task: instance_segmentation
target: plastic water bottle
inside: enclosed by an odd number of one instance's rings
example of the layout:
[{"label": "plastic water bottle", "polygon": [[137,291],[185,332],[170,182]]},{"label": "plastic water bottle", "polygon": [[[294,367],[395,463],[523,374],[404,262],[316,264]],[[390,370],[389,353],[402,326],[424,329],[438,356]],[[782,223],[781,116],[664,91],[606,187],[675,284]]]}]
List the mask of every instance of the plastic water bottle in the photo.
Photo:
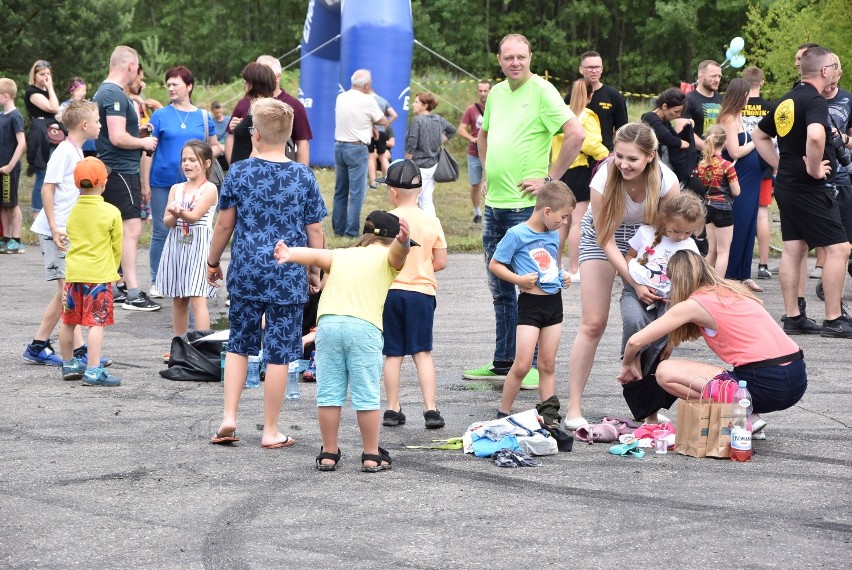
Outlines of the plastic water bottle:
[{"label": "plastic water bottle", "polygon": [[747,388],[747,382],[742,380],[739,383],[739,387],[734,397],[732,416],[731,441],[731,460],[741,462],[750,461],[752,455],[751,430],[751,426],[748,419],[749,411],[752,407],[751,400],[751,396]]},{"label": "plastic water bottle", "polygon": [[227,352],[228,346],[228,342],[226,341],[222,343],[220,355],[220,381],[224,382],[225,372],[225,363]]},{"label": "plastic water bottle", "polygon": [[299,374],[299,365],[298,361],[292,361],[288,367],[288,373],[285,396],[287,400],[296,400],[300,399]]},{"label": "plastic water bottle", "polygon": [[248,357],[248,371],[245,386],[247,388],[257,388],[260,384],[260,367],[262,356],[260,355]]}]

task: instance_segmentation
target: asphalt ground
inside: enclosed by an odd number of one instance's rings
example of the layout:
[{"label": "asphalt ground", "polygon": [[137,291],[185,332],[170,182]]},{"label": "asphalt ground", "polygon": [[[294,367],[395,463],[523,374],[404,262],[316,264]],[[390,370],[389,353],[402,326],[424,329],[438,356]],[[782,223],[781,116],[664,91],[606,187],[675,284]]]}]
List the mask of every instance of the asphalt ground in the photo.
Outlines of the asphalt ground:
[{"label": "asphalt ground", "polygon": [[[768,439],[756,442],[753,462],[744,463],[649,453],[642,459],[610,456],[607,445],[575,443],[573,452],[542,458],[543,467],[506,469],[460,452],[405,448],[460,435],[473,420],[492,418],[499,401],[499,385],[461,380],[461,371],[490,361],[493,344],[493,316],[481,255],[451,255],[448,269],[440,274],[434,353],[439,385],[439,407],[448,424],[443,430],[425,431],[413,365],[406,360],[401,394],[407,425],[382,429],[381,442],[393,454],[393,469],[375,475],[359,472],[360,440],[353,411],[345,408],[341,431],[342,462],[337,473],[319,473],[313,463],[320,446],[313,384],[302,384],[302,399],[285,402],[280,427],[299,442],[293,448],[261,450],[262,391],[247,390],[242,401],[238,444],[228,448],[208,443],[221,418],[222,390],[219,383],[171,382],[157,375],[170,338],[169,300],[156,314],[115,310],[116,325],[107,329],[104,352],[116,362],[110,371],[124,380],[118,389],[95,388],[61,380],[59,369],[26,364],[21,357],[55,285],[45,282],[38,248],[30,247],[25,255],[0,257],[2,395],[0,404],[0,568],[314,568],[339,566],[416,568],[663,567],[848,567],[852,550],[852,429],[852,392],[849,387],[852,341],[798,336],[806,356],[811,384],[802,402],[789,410],[766,415]],[[600,345],[586,394],[586,418],[627,414],[618,383],[620,328],[616,287],[609,327]],[[579,318],[579,291],[565,291],[565,322],[558,364],[560,397],[567,398],[567,359]],[[783,311],[777,278],[760,282],[768,310],[778,318]],[[678,348],[675,355],[717,362],[702,341]],[[824,312],[809,281],[809,314],[821,321]],[[536,393],[521,391],[515,411],[535,406]],[[227,313],[223,298],[210,302],[213,318]]]}]

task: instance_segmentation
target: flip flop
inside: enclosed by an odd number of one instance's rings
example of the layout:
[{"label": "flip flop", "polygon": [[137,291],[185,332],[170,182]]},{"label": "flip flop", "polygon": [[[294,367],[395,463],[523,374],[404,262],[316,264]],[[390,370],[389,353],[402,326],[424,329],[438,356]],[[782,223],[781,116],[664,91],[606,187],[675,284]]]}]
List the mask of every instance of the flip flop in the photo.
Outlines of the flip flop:
[{"label": "flip flop", "polygon": [[262,448],[267,449],[276,449],[288,447],[292,446],[297,442],[289,436],[285,435],[285,439],[271,444],[262,444]]},{"label": "flip flop", "polygon": [[753,292],[762,292],[765,290],[751,279],[747,279],[742,281],[743,285]]},{"label": "flip flop", "polygon": [[619,436],[617,428],[611,424],[591,424],[580,427],[575,430],[575,436],[578,440],[591,444],[596,442],[601,443],[611,443],[617,441]]},{"label": "flip flop", "polygon": [[212,437],[210,442],[211,444],[226,445],[239,441],[239,437],[236,437],[236,432],[234,431],[228,436],[223,436],[217,431],[216,436]]},{"label": "flip flop", "polygon": [[634,440],[633,442],[612,446],[608,449],[610,454],[626,457],[633,457],[642,458],[645,454],[644,450],[640,449],[638,445],[638,441]]}]

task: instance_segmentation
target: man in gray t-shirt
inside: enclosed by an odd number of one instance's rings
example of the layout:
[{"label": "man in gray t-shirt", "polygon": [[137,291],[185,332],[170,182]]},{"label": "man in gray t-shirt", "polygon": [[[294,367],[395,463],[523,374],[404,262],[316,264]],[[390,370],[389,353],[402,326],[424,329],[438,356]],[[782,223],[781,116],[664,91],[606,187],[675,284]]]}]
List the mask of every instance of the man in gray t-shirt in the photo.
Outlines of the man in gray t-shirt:
[{"label": "man in gray t-shirt", "polygon": [[135,49],[125,46],[117,46],[111,55],[108,76],[92,99],[99,107],[101,130],[96,143],[99,158],[111,169],[103,196],[105,201],[117,207],[121,213],[123,226],[122,260],[121,265],[125,286],[120,288],[115,300],[116,304],[124,297],[122,307],[129,310],[146,311],[155,311],[162,308],[139,289],[136,268],[137,247],[141,229],[141,207],[151,197],[142,193],[140,178],[140,160],[142,151],[151,153],[156,149],[157,140],[151,137],[139,138],[139,119],[134,105],[124,92],[124,87],[136,79],[139,71],[138,55]]}]

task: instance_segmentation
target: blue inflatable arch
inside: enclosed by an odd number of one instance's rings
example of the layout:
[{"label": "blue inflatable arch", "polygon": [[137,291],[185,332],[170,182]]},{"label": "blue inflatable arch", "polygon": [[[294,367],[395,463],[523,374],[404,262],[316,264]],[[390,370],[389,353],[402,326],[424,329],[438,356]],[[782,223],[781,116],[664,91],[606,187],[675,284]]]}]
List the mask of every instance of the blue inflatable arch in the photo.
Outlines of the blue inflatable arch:
[{"label": "blue inflatable arch", "polygon": [[301,47],[301,61],[299,97],[306,108],[314,137],[311,143],[311,164],[317,166],[334,166],[334,150],[335,102],[338,94],[350,88],[350,76],[358,69],[365,68],[372,72],[374,91],[386,99],[399,115],[393,126],[396,142],[392,154],[394,159],[403,157],[408,118],[411,66],[414,36],[410,1],[400,0],[309,0]]}]

